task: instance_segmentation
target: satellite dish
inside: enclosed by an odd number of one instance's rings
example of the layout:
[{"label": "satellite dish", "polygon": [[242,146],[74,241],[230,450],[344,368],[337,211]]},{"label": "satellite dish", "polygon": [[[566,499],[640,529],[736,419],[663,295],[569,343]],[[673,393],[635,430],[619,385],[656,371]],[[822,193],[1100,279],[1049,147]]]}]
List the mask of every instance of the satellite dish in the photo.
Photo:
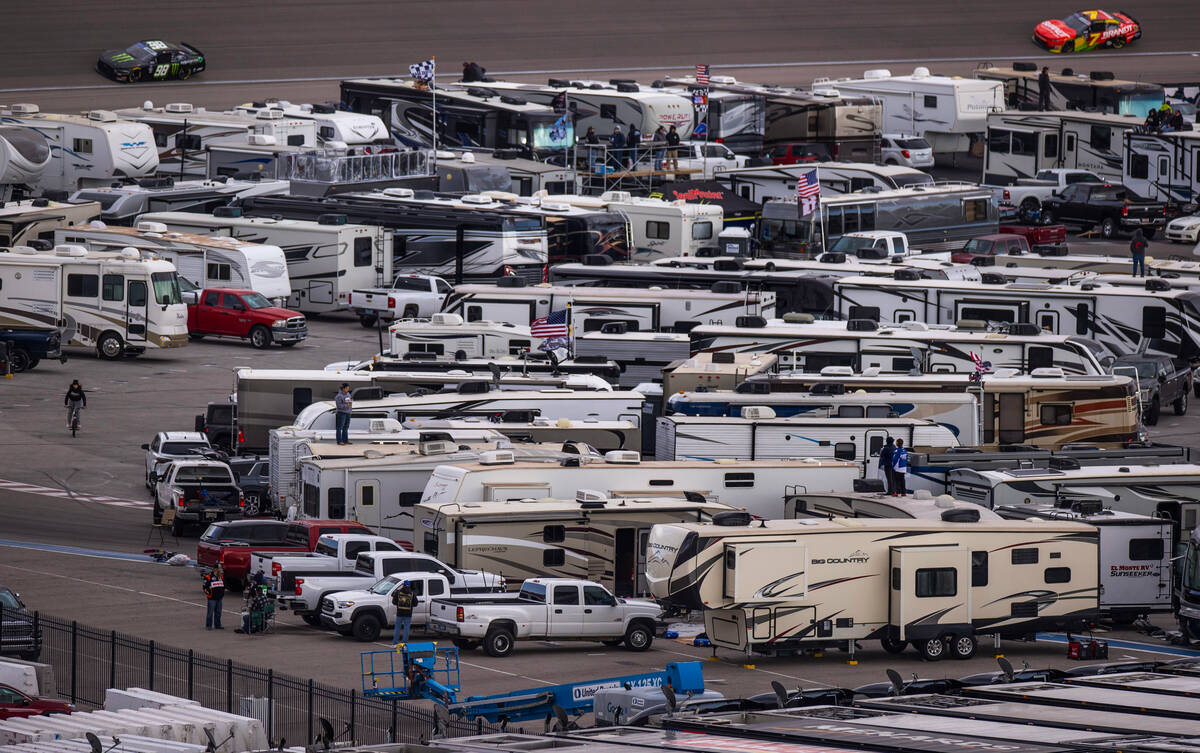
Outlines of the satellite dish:
[{"label": "satellite dish", "polygon": [[775,694],[778,708],[781,709],[785,708],[787,703],[787,693],[783,685],[777,681],[772,681],[771,686]]},{"label": "satellite dish", "polygon": [[318,737],[318,741],[323,744],[323,750],[329,750],[334,738],[334,732],[331,723],[323,717],[318,717],[318,723],[320,727],[320,732]]},{"label": "satellite dish", "polygon": [[892,686],[891,695],[896,696],[902,695],[904,688],[904,684],[902,679],[898,672],[890,668],[885,671]]},{"label": "satellite dish", "polygon": [[564,731],[568,730],[570,723],[565,710],[559,705],[555,703],[552,707],[552,712],[555,718],[559,731]]},{"label": "satellite dish", "polygon": [[1007,682],[1012,682],[1014,679],[1014,669],[1009,661],[1003,657],[997,657],[997,661]]},{"label": "satellite dish", "polygon": [[677,707],[677,698],[672,688],[667,685],[663,685],[661,688],[663,694],[666,700],[668,714],[673,714]]},{"label": "satellite dish", "polygon": [[103,753],[103,748],[98,736],[91,732],[86,732],[85,736],[91,747],[91,753]]}]

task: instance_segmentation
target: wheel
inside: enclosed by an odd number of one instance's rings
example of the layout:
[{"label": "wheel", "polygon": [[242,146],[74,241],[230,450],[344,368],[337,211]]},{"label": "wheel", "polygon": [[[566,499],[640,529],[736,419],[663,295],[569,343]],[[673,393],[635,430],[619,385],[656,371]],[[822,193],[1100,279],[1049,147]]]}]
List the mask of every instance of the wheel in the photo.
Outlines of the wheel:
[{"label": "wheel", "polygon": [[498,657],[502,657],[507,656],[512,653],[515,642],[513,634],[508,628],[497,628],[488,631],[483,643],[484,650],[489,656]]},{"label": "wheel", "polygon": [[361,642],[371,642],[377,640],[380,636],[382,625],[378,617],[373,614],[363,614],[355,617],[352,622],[351,631],[351,635],[357,640]]},{"label": "wheel", "polygon": [[1180,393],[1180,397],[1175,400],[1173,404],[1175,415],[1181,416],[1187,414],[1188,404],[1188,395],[1186,391]]},{"label": "wheel", "polygon": [[950,643],[950,651],[954,659],[965,660],[972,658],[976,652],[977,646],[977,641],[973,636],[963,635],[953,637]]},{"label": "wheel", "polygon": [[1043,224],[1049,225],[1054,223],[1055,216],[1053,210],[1043,207],[1041,211],[1041,216]]},{"label": "wheel", "polygon": [[197,333],[191,333],[189,332],[188,336],[190,340],[194,340],[198,341],[204,339],[205,334]]},{"label": "wheel", "polygon": [[121,358],[124,352],[124,345],[120,336],[112,332],[105,332],[100,338],[97,343],[97,352],[100,358],[107,360],[116,360]]},{"label": "wheel", "polygon": [[174,518],[171,524],[171,535],[176,538],[178,538],[182,536],[184,532],[184,525],[180,519]]},{"label": "wheel", "polygon": [[1117,228],[1117,224],[1114,218],[1110,217],[1105,217],[1102,221],[1099,226],[1101,236],[1106,239],[1111,239],[1116,236]]},{"label": "wheel", "polygon": [[1156,229],[1152,227],[1148,227],[1143,229],[1143,234],[1146,240],[1151,240],[1155,237]]},{"label": "wheel", "polygon": [[602,644],[609,647],[613,647],[620,646],[624,641],[623,637],[622,639],[606,640],[602,641]]},{"label": "wheel", "polygon": [[471,651],[478,647],[479,643],[478,641],[467,639],[453,639],[452,641],[453,645],[461,651]]},{"label": "wheel", "polygon": [[32,360],[25,349],[17,348],[10,351],[9,360],[9,365],[13,373],[20,373],[28,370],[32,368]]},{"label": "wheel", "polygon": [[192,70],[189,68],[181,68],[178,74],[178,80],[188,80],[192,74]]},{"label": "wheel", "polygon": [[32,357],[30,357],[28,369],[31,370],[37,367],[40,362],[40,359]]},{"label": "wheel", "polygon": [[418,306],[411,304],[404,306],[403,315],[404,318],[417,318],[419,313]]},{"label": "wheel", "polygon": [[888,158],[884,164],[888,166],[898,166],[898,161],[893,158]]},{"label": "wheel", "polygon": [[309,614],[301,615],[302,620],[307,624],[313,627],[320,627],[322,623],[319,615]]},{"label": "wheel", "polygon": [[1035,220],[1035,213],[1038,211],[1040,204],[1036,198],[1028,197],[1023,200],[1018,209],[1021,222],[1025,224],[1033,224]]},{"label": "wheel", "polygon": [[1124,47],[1127,41],[1122,37],[1115,37],[1111,42],[1111,47],[1115,49],[1120,49]]},{"label": "wheel", "polygon": [[1150,405],[1146,410],[1144,416],[1144,420],[1146,424],[1152,426],[1158,424],[1161,408],[1159,399],[1156,395],[1153,399]]},{"label": "wheel", "polygon": [[653,642],[654,637],[652,628],[647,627],[645,623],[638,622],[629,626],[625,634],[624,640],[625,648],[630,651],[641,652],[649,649]]},{"label": "wheel", "polygon": [[143,73],[141,69],[132,69],[129,73],[127,79],[129,83],[135,83],[141,80],[143,76]]},{"label": "wheel", "polygon": [[359,315],[359,323],[364,328],[370,328],[375,326],[377,319],[377,315],[364,313]]},{"label": "wheel", "polygon": [[262,499],[260,494],[256,492],[252,492],[244,495],[245,499],[244,515],[250,517],[258,516],[261,512],[261,507]]},{"label": "wheel", "polygon": [[260,325],[256,325],[250,329],[249,337],[250,343],[254,348],[260,349],[264,349],[270,346],[272,339],[270,331],[264,326]]},{"label": "wheel", "polygon": [[881,647],[887,652],[891,654],[899,654],[904,651],[908,644],[906,640],[893,639],[889,637],[880,638]]},{"label": "wheel", "polygon": [[946,655],[946,644],[940,636],[913,643],[925,661],[939,661]]}]

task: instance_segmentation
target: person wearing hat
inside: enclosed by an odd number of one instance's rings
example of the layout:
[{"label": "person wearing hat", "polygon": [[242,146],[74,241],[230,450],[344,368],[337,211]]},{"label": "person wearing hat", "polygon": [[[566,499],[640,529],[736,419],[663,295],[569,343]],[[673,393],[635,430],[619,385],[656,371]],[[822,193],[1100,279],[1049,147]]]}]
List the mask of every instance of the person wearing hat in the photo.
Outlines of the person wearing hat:
[{"label": "person wearing hat", "polygon": [[400,586],[392,590],[391,598],[396,610],[396,616],[393,640],[393,645],[408,643],[414,602],[414,594],[409,580],[403,580]]}]

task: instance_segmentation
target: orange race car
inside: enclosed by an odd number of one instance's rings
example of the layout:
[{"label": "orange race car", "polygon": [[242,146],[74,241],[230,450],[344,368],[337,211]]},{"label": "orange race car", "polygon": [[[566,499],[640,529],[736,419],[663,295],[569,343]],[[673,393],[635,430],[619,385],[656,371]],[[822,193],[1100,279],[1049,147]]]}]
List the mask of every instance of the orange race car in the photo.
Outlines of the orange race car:
[{"label": "orange race car", "polygon": [[1100,10],[1086,10],[1075,13],[1063,20],[1052,19],[1044,21],[1035,28],[1033,36],[1034,43],[1052,53],[1071,53],[1109,47],[1120,48],[1140,37],[1142,32],[1140,24],[1125,12],[1108,12]]}]

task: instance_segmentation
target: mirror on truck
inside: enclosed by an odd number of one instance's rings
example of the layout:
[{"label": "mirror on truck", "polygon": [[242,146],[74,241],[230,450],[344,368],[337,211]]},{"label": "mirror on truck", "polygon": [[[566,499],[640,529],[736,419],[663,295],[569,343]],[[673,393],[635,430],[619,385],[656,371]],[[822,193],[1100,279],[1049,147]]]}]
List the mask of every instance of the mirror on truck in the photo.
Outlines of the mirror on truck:
[{"label": "mirror on truck", "polygon": [[145,443],[141,445],[141,449],[145,450],[149,450],[149,444],[147,443]]}]

